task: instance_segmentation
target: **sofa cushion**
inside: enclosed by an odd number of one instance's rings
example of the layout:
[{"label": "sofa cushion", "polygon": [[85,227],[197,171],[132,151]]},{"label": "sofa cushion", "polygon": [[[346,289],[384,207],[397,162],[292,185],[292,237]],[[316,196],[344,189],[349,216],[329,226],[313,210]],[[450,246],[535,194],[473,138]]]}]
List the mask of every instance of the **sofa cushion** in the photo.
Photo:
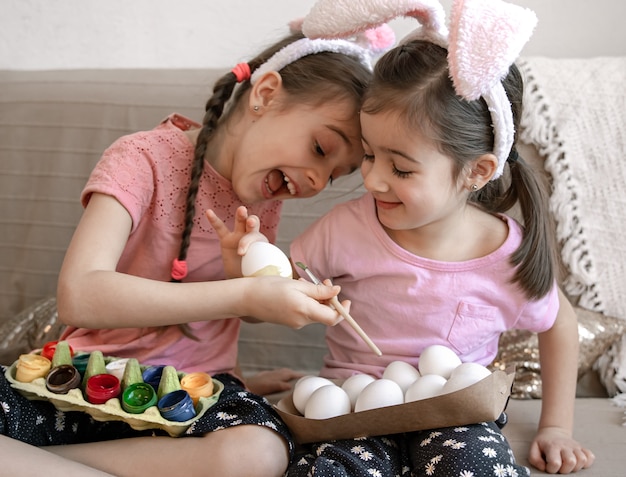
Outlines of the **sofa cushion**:
[{"label": "sofa cushion", "polygon": [[204,105],[210,94],[212,85],[223,70],[74,70],[70,71],[0,71],[0,227],[2,234],[0,241],[0,321],[8,319],[41,298],[55,293],[56,279],[65,251],[82,211],[79,199],[81,191],[94,165],[105,148],[120,136],[135,131],[150,129],[171,112],[177,112],[201,120]]}]

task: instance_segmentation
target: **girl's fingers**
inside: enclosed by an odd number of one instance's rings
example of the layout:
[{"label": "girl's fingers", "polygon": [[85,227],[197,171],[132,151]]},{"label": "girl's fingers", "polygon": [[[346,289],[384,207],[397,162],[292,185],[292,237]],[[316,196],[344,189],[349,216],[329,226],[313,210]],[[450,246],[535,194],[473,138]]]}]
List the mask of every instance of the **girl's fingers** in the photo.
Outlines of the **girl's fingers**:
[{"label": "girl's fingers", "polygon": [[246,253],[249,247],[252,243],[259,242],[269,242],[267,238],[259,232],[255,232],[253,233],[249,233],[243,236],[239,242],[238,247],[238,254],[242,256]]},{"label": "girl's fingers", "polygon": [[256,233],[260,232],[260,220],[257,215],[252,215],[248,217],[247,216],[246,225],[246,233]]},{"label": "girl's fingers", "polygon": [[248,218],[249,220],[247,209],[245,206],[238,206],[235,217],[234,232],[238,233],[242,235],[246,233],[247,224]]},{"label": "girl's fingers", "polygon": [[205,215],[211,225],[217,233],[218,237],[222,238],[230,232],[222,220],[217,216],[213,210],[209,209],[205,211]]}]

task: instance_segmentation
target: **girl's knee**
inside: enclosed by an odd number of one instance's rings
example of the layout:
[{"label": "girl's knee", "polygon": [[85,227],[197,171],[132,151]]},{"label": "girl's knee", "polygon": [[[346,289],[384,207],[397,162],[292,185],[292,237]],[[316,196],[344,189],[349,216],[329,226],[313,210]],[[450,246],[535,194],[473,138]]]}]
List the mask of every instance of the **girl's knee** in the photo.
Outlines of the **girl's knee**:
[{"label": "girl's knee", "polygon": [[210,447],[206,450],[211,454],[210,465],[212,474],[221,475],[253,477],[258,476],[282,476],[287,468],[289,460],[289,447],[284,438],[277,433],[266,427],[254,425],[242,425],[227,428],[207,434],[204,438]]}]

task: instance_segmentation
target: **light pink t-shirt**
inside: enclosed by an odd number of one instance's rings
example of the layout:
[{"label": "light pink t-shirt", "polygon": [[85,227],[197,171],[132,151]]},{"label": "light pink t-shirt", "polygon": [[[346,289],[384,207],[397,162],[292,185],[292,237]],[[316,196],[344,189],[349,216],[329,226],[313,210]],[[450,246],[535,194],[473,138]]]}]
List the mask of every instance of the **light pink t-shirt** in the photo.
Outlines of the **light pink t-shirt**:
[{"label": "light pink t-shirt", "polygon": [[513,219],[503,216],[509,228],[508,237],[501,247],[484,257],[462,262],[445,262],[426,259],[412,254],[392,241],[378,222],[372,195],[366,194],[360,198],[337,206],[313,225],[292,243],[291,256],[294,262],[302,261],[321,279],[330,278],[343,288],[339,298],[352,300],[351,314],[382,352],[382,357],[377,357],[346,322],[327,328],[326,337],[329,350],[321,376],[333,378],[345,378],[358,372],[380,377],[386,365],[395,360],[401,360],[417,366],[422,349],[436,343],[452,348],[464,362],[474,362],[488,365],[496,357],[499,335],[510,328],[526,329],[539,332],[549,329],[554,322],[559,306],[556,284],[548,295],[537,301],[529,301],[518,286],[510,283],[514,270],[508,259],[521,242],[521,228]]},{"label": "light pink t-shirt", "polygon": [[[161,281],[169,281],[172,260],[178,255],[183,225],[184,205],[189,184],[190,167],[194,152],[194,146],[183,131],[199,125],[184,117],[173,114],[151,131],[140,132],[120,138],[107,149],[92,173],[80,198],[85,206],[93,192],[114,196],[132,216],[132,230],[117,268],[120,272]],[[240,319],[226,319],[189,324],[199,341],[192,340],[183,335],[177,326],[162,328],[131,328],[98,330],[69,328],[63,335],[75,349],[87,351],[100,350],[106,355],[137,358],[143,364],[168,364],[187,372],[204,371],[212,374],[232,370],[236,363]],[[275,241],[282,201],[271,201],[252,205],[243,204],[235,194],[230,182],[216,172],[209,164],[205,163],[196,203],[194,224],[187,258],[189,273],[183,281],[191,282],[220,280],[225,278],[222,264],[219,240],[204,214],[205,209],[212,208],[232,230],[236,208],[241,205],[246,205],[251,214],[259,215],[263,232],[270,241]]]}]

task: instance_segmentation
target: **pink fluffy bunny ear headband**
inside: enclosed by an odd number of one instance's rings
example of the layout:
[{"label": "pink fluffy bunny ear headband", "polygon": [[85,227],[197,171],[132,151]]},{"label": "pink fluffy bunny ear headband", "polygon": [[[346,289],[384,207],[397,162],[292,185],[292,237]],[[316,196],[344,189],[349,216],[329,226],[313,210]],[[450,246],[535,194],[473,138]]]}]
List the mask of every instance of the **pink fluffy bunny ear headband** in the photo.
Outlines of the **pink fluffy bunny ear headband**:
[{"label": "pink fluffy bunny ear headband", "polygon": [[[306,37],[287,45],[276,53],[254,71],[250,77],[250,81],[253,85],[261,76],[270,71],[278,71],[295,61],[305,56],[323,52],[332,52],[345,54],[355,58],[371,71],[373,58],[390,48],[395,42],[395,35],[392,29],[383,22],[370,29],[366,28],[352,34],[341,34],[342,27],[328,35],[320,35],[314,39]],[[316,22],[324,20],[316,17],[317,13],[312,10],[306,18],[289,23],[292,32],[302,31],[302,23],[308,20]]]},{"label": "pink fluffy bunny ear headband", "polygon": [[509,69],[532,34],[537,22],[536,14],[528,9],[498,0],[453,0],[449,30],[445,27],[445,13],[441,4],[434,0],[320,0],[313,8],[310,17],[304,20],[303,33],[312,38],[320,36],[330,37],[343,33],[355,33],[389,21],[400,16],[417,18],[422,27],[409,34],[405,40],[421,38],[447,48],[450,74],[457,94],[467,100],[475,100],[483,96],[491,113],[494,132],[494,153],[498,159],[498,167],[492,179],[500,178],[512,148],[515,132],[511,106],[501,81],[507,74]]}]

